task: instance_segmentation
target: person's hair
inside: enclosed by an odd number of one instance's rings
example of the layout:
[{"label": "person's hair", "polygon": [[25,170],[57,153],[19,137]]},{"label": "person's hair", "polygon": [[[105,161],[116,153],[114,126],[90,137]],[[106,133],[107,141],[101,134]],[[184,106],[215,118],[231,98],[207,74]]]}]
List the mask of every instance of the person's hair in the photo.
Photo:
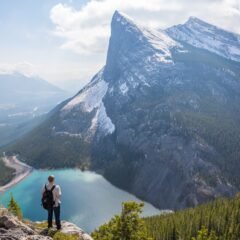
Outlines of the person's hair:
[{"label": "person's hair", "polygon": [[51,184],[54,180],[56,178],[52,175],[51,174],[48,178],[48,180]]}]

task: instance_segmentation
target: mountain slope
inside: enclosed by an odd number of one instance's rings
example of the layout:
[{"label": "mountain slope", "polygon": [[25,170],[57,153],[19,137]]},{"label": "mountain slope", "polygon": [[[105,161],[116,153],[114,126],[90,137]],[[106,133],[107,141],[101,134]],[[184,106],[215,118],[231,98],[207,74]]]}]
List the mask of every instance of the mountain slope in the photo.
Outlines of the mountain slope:
[{"label": "mountain slope", "polygon": [[238,160],[240,156],[239,126],[240,122],[239,104],[240,100],[240,67],[239,63],[202,49],[197,48],[183,42],[178,42],[172,39],[164,31],[156,31],[139,26],[123,14],[115,11],[111,26],[111,35],[106,64],[104,68],[92,79],[90,83],[75,96],[56,108],[47,121],[15,145],[8,150],[19,153],[28,163],[38,167],[82,166],[92,169],[101,173],[114,184],[129,191],[161,208],[182,208],[195,205],[222,196],[232,196],[238,189],[240,181],[239,175],[240,165]]}]

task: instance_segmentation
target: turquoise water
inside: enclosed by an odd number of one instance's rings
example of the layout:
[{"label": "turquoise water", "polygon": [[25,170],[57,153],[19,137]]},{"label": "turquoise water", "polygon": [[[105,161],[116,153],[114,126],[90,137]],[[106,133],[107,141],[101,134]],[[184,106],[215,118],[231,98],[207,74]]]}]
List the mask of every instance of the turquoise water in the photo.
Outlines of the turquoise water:
[{"label": "turquoise water", "polygon": [[[46,220],[46,211],[42,209],[40,201],[41,197],[41,190],[49,175],[54,174],[56,179],[56,183],[60,185],[62,189],[62,219],[63,219],[73,222],[86,231],[90,232],[111,218],[115,214],[119,213],[121,209],[121,202],[130,200],[139,201],[136,197],[113,186],[100,175],[92,172],[85,172],[75,169],[70,169],[66,170],[55,170],[51,171],[35,170],[25,179],[1,195],[1,203],[6,206],[11,194],[11,192],[21,207],[25,218],[36,221]],[[144,215],[146,216],[158,214],[160,211],[149,204],[145,202]]]}]

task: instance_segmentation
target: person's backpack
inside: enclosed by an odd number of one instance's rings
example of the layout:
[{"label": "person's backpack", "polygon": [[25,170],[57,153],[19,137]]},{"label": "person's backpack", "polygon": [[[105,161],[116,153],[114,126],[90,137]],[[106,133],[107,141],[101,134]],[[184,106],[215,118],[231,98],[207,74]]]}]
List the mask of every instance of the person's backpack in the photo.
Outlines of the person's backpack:
[{"label": "person's backpack", "polygon": [[45,186],[45,190],[42,197],[42,204],[43,208],[47,210],[53,207],[54,203],[53,190],[55,189],[55,185],[53,185],[53,187],[49,190],[48,191],[46,184]]}]

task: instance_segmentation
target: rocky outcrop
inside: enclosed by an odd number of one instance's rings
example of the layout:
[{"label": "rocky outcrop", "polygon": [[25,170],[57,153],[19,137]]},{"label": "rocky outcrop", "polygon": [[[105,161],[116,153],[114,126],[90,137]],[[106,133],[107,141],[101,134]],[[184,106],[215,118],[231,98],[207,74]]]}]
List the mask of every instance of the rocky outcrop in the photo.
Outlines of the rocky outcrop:
[{"label": "rocky outcrop", "polygon": [[[0,240],[50,240],[53,238],[49,236],[48,235],[48,231],[42,227],[38,227],[40,226],[44,226],[44,223],[37,222],[23,221],[20,220],[16,217],[12,215],[5,209],[0,209]],[[62,224],[62,228],[61,232],[67,235],[71,235],[78,236],[80,240],[92,240],[92,238],[80,228],[73,224],[65,221],[63,221]],[[55,231],[53,228],[53,232]]]},{"label": "rocky outcrop", "polygon": [[61,232],[62,232],[66,234],[77,235],[81,238],[79,239],[86,240],[92,240],[91,236],[83,231],[83,230],[75,225],[75,224],[67,222],[68,221],[62,221],[62,228]]},{"label": "rocky outcrop", "polygon": [[6,216],[6,214],[0,217],[0,239],[3,240],[25,240],[29,239],[34,240],[50,240],[51,238],[46,236],[42,236],[40,235],[26,224],[25,224],[16,217],[12,216],[8,214]]}]

